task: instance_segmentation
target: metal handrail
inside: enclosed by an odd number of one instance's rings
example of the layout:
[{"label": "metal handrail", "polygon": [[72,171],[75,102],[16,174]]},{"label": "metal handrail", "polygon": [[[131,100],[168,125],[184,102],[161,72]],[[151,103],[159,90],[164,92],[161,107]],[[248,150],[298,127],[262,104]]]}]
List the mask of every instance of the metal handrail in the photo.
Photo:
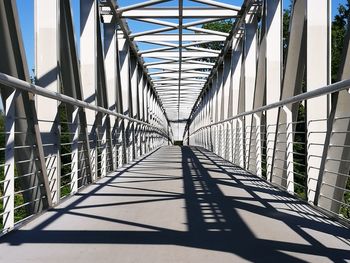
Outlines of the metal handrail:
[{"label": "metal handrail", "polygon": [[167,133],[159,128],[151,124],[133,118],[119,113],[117,113],[99,106],[93,105],[83,101],[70,97],[69,96],[52,91],[46,89],[19,79],[0,72],[0,83],[8,87],[25,91],[38,95],[42,96],[63,102],[75,106],[95,111],[103,113],[124,119],[150,127],[157,131],[162,135],[168,139],[170,139]]},{"label": "metal handrail", "polygon": [[274,103],[257,108],[257,109],[238,114],[236,116],[200,127],[196,131],[192,132],[189,136],[191,136],[201,130],[209,127],[227,122],[238,118],[273,109],[281,107],[298,102],[310,99],[337,92],[350,88],[350,79],[340,81],[330,85],[326,86],[320,88],[291,97],[282,100]]}]

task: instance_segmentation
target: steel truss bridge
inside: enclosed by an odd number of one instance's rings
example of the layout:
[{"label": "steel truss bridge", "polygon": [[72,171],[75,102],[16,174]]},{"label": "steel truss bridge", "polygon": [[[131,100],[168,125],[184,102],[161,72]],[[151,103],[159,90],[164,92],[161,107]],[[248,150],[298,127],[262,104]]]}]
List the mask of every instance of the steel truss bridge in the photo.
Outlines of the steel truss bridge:
[{"label": "steel truss bridge", "polygon": [[[350,107],[350,29],[346,33],[337,82],[331,83],[331,0],[293,0],[287,39],[283,38],[283,0],[268,0],[215,1],[211,0],[156,0],[142,1],[80,0],[79,10],[73,14],[70,0],[34,0],[35,64],[34,75],[29,72],[22,34],[28,27],[21,27],[19,11],[22,7],[14,0],[0,1],[0,89],[3,108],[0,130],[0,213],[1,221],[0,262],[7,262],[340,262],[350,261]],[[229,32],[220,32],[209,26],[222,21],[230,26]],[[73,27],[76,14],[80,19],[80,28]],[[173,145],[175,141],[182,141],[184,146]]]}]

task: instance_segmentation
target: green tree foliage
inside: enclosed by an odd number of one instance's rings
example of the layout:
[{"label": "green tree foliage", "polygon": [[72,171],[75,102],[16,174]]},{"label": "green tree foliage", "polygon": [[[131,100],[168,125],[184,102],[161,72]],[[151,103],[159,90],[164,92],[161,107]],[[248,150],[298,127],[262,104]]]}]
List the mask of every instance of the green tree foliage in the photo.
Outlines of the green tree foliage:
[{"label": "green tree foliage", "polygon": [[338,14],[334,18],[332,25],[332,31],[331,35],[332,41],[332,83],[338,81],[337,75],[338,77],[339,66],[341,65],[342,53],[343,46],[345,34],[350,20],[350,0],[347,0],[347,3],[344,5],[339,5],[338,10]]},{"label": "green tree foliage", "polygon": [[290,5],[288,9],[284,9],[283,16],[283,53],[284,63],[286,59],[286,57],[287,50],[289,39],[289,28],[290,24],[291,10],[292,6]]},{"label": "green tree foliage", "polygon": [[304,105],[301,103],[299,103],[298,108],[298,112],[297,121],[295,125],[295,131],[293,147],[294,157],[293,155],[294,161],[293,165],[294,173],[294,190],[296,195],[305,200],[307,199],[307,185],[306,164],[307,166],[306,159],[307,154],[306,145],[306,114]]},{"label": "green tree foliage", "polygon": [[[226,20],[218,21],[207,23],[202,26],[203,29],[206,29],[221,32],[228,33],[232,30],[233,22],[230,18]],[[224,44],[223,42],[209,42],[211,43],[200,44],[199,47],[214,50],[220,50],[223,48]],[[214,58],[202,58],[203,61],[215,63],[216,59]]]},{"label": "green tree foliage", "polygon": [[[203,29],[206,29],[215,31],[228,33],[232,30],[233,22],[231,19],[227,19],[227,20],[211,22],[212,23],[207,23],[202,26]],[[221,50],[223,47],[223,43],[221,42],[211,42],[213,43],[202,44],[201,47],[215,50]]]},{"label": "green tree foliage", "polygon": [[70,173],[72,172],[70,163],[72,162],[71,149],[71,135],[69,127],[66,105],[62,103],[59,107],[58,110],[60,118],[61,126],[61,132],[60,136],[61,148],[60,150],[61,154],[61,196],[59,197],[64,197],[70,194],[71,190],[70,184],[71,180]]}]

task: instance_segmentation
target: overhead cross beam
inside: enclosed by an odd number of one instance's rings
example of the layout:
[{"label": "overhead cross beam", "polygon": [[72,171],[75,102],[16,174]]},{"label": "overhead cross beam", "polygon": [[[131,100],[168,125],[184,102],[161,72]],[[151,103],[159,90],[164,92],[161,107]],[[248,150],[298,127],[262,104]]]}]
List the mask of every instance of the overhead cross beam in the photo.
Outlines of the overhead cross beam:
[{"label": "overhead cross beam", "polygon": [[[113,11],[117,18],[126,30],[123,30],[133,45],[148,77],[158,95],[167,114],[173,116],[177,115],[177,119],[187,119],[190,115],[190,111],[204,86],[214,66],[214,62],[219,56],[222,51],[210,48],[211,43],[219,43],[223,46],[229,36],[229,32],[222,32],[202,27],[205,24],[239,17],[240,7],[211,0],[191,0],[191,2],[202,4],[197,7],[185,5],[183,0],[172,1],[166,0],[150,0],[126,6],[115,6]],[[141,30],[143,26],[132,27],[134,22],[145,24],[146,30]],[[177,19],[175,23],[168,19]],[[178,97],[174,96],[176,90]],[[149,47],[150,43],[155,47]]]},{"label": "overhead cross beam", "polygon": [[[145,8],[134,10],[129,10],[121,13],[121,18],[166,18],[175,19],[179,18],[178,8]],[[204,18],[232,18],[237,17],[238,11],[236,10],[232,10],[221,8],[183,8],[183,19]]]}]

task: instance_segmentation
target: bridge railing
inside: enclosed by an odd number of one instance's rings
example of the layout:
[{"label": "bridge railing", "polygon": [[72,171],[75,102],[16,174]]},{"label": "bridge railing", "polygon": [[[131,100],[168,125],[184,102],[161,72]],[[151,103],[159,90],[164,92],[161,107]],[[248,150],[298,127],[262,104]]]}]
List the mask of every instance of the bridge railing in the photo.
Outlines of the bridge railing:
[{"label": "bridge railing", "polygon": [[[193,121],[185,138],[185,144],[200,146],[212,151],[223,158],[267,180],[277,186],[302,199],[306,200],[332,216],[349,223],[350,219],[350,143],[349,139],[350,131],[350,111],[335,109],[336,103],[329,109],[330,113],[327,119],[308,118],[306,113],[307,103],[322,97],[332,101],[338,100],[347,95],[350,84],[350,79],[307,92],[246,112],[240,113],[233,117],[213,123],[201,125],[205,120],[201,122]],[[270,115],[279,116],[274,124],[267,124],[266,118]],[[328,106],[320,104],[319,108],[323,108]]]},{"label": "bridge railing", "polygon": [[[82,188],[109,174],[124,165],[170,141],[169,134],[155,118],[146,122],[61,94],[46,89],[7,75],[0,73],[0,84],[13,91],[11,95],[5,100],[4,111],[0,117],[0,202],[1,232],[6,233],[22,222],[34,216],[44,210],[58,204],[66,197],[74,194]],[[59,116],[54,120],[45,118],[35,119],[35,117],[21,116],[15,111],[20,107],[35,107],[35,103],[31,105],[18,105],[17,97],[33,95],[34,100],[39,96],[47,98],[47,107],[58,106]],[[30,120],[34,122],[34,130],[28,129],[24,132],[20,132],[21,129],[16,129],[16,125],[24,125]],[[49,133],[40,132],[40,127],[46,124],[56,128]],[[86,114],[94,114],[97,118],[93,124],[87,122]],[[45,136],[52,137],[53,133],[56,139],[55,143],[45,143]],[[41,140],[31,140],[36,134],[40,134]]]}]

